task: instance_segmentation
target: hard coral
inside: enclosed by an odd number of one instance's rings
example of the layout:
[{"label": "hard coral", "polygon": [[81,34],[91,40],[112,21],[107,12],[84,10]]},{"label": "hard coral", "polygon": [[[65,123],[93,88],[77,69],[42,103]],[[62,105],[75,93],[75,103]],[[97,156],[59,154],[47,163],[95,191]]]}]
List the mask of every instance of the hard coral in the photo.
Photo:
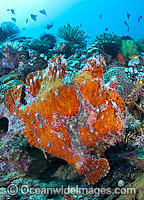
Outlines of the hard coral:
[{"label": "hard coral", "polygon": [[117,84],[116,88],[118,91],[121,97],[124,99],[131,93],[134,88],[134,85],[131,79],[128,78],[126,72],[125,74],[124,69],[125,68],[116,66],[114,67],[113,67],[107,70],[104,74],[105,83],[109,82],[112,79],[110,78],[116,77],[117,79]]},{"label": "hard coral", "polygon": [[77,75],[73,77],[71,83],[65,83],[65,79],[67,75],[66,69],[66,65],[63,59],[60,56],[51,58],[48,68],[44,70],[35,72],[28,75],[26,82],[25,99],[27,102],[26,106],[21,103],[21,89],[16,87],[11,88],[9,92],[5,95],[6,104],[12,114],[16,114],[19,119],[23,120],[24,126],[23,132],[29,143],[33,144],[34,146],[50,153],[51,155],[59,157],[65,160],[76,169],[78,173],[83,174],[87,177],[88,183],[93,184],[103,177],[106,176],[109,170],[109,165],[108,160],[104,157],[104,153],[107,148],[115,143],[121,136],[123,128],[123,120],[125,117],[125,107],[121,98],[115,90],[116,84],[116,80],[114,79],[106,85],[104,85],[103,78],[103,73],[102,66],[98,64],[97,66],[95,57],[89,59],[86,67]]}]

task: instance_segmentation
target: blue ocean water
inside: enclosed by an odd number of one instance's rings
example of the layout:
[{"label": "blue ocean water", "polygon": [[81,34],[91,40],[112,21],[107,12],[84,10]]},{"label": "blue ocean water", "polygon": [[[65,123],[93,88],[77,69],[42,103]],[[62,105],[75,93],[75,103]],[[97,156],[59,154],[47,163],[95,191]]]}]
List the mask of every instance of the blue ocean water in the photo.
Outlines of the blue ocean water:
[{"label": "blue ocean water", "polygon": [[[139,38],[143,38],[144,36],[144,19],[139,22],[138,21],[138,17],[142,15],[143,15],[143,11],[144,1],[140,0],[137,1],[133,0],[123,0],[119,1],[111,0],[84,0],[73,6],[64,12],[59,17],[55,19],[55,24],[58,25],[63,25],[67,23],[71,23],[72,25],[81,24],[81,26],[91,38],[95,38],[95,36],[105,32],[105,28],[108,28],[108,33],[114,32],[116,34],[121,36],[124,35],[130,35],[133,39]],[[129,33],[127,27],[124,23],[125,20],[128,23],[129,27]],[[128,20],[127,13],[131,14]],[[102,15],[102,16],[100,20],[100,15]]]},{"label": "blue ocean water", "polygon": [[[133,39],[139,38],[143,38],[144,32],[144,19],[141,19],[138,23],[138,18],[143,15],[143,7],[144,3],[143,0],[123,0],[119,1],[111,0],[73,0],[69,1],[65,0],[41,0],[43,1],[36,0],[30,0],[32,1],[24,0],[20,1],[16,0],[10,1],[11,0],[1,1],[0,16],[0,24],[4,21],[10,21],[14,22],[14,17],[16,20],[16,24],[21,30],[21,34],[27,36],[31,36],[36,37],[40,36],[43,32],[52,33],[56,33],[58,28],[59,27],[69,23],[73,26],[80,25],[81,27],[90,37],[89,41],[95,38],[95,36],[105,32],[105,28],[108,33],[114,32],[116,34],[120,36],[126,35],[130,35]],[[53,23],[53,28],[46,30],[45,28],[46,24],[51,24],[49,23]],[[30,16],[32,14],[37,15],[37,21],[32,20]],[[43,10],[41,9],[45,9],[47,16],[40,13],[39,10]],[[12,12],[6,9],[15,9],[15,14],[12,14]],[[128,23],[129,29],[129,33],[127,25],[124,22]],[[27,18],[28,22],[26,23]]]}]

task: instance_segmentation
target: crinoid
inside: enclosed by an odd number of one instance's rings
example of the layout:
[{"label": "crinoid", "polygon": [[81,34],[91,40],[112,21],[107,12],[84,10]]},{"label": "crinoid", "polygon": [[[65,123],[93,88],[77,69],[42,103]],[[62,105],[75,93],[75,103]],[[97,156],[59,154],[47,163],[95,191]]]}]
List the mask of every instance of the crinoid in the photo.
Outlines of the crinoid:
[{"label": "crinoid", "polygon": [[80,29],[80,27],[78,25],[73,27],[69,24],[65,25],[63,27],[59,27],[58,30],[57,36],[65,40],[74,44],[76,44],[83,47],[84,46],[86,46],[86,38],[88,38],[88,35],[85,35],[85,31]]}]

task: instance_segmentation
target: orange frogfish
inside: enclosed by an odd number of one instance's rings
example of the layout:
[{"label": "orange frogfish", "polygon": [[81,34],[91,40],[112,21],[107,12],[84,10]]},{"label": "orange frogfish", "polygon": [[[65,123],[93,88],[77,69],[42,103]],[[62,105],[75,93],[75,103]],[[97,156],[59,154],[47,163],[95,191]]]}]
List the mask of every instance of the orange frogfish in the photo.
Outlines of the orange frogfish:
[{"label": "orange frogfish", "polygon": [[[55,156],[65,160],[76,169],[78,173],[86,176],[89,184],[93,184],[103,177],[106,176],[110,169],[108,160],[105,158],[104,153],[106,149],[120,139],[123,132],[123,127],[126,111],[123,100],[115,89],[116,85],[116,79],[112,79],[108,84],[104,84],[102,66],[97,61],[95,57],[89,59],[86,66],[76,75],[71,78],[67,72],[65,60],[59,56],[54,56],[50,61],[48,67],[44,70],[31,73],[27,76],[25,90],[25,95],[22,95],[22,86],[15,86],[8,91],[5,96],[6,106],[12,114],[16,114],[19,119],[23,121],[23,134],[27,141],[38,148],[46,151]],[[24,105],[22,99],[23,97],[26,102]]]}]

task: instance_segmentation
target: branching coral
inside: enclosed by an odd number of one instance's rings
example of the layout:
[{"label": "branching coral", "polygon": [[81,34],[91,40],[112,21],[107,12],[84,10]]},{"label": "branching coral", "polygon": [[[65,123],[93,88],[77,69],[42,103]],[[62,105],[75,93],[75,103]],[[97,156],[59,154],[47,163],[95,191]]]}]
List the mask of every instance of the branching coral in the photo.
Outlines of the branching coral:
[{"label": "branching coral", "polygon": [[50,61],[48,68],[44,70],[35,72],[28,75],[26,82],[25,100],[28,102],[25,106],[21,102],[22,98],[21,91],[22,93],[21,87],[13,87],[5,95],[6,106],[12,114],[16,114],[19,119],[24,123],[23,133],[25,138],[36,147],[49,152],[51,155],[59,157],[65,160],[76,169],[78,173],[83,174],[87,177],[88,183],[93,184],[103,177],[106,176],[109,170],[109,165],[108,160],[103,156],[106,149],[120,139],[123,128],[123,120],[125,117],[125,107],[122,99],[115,90],[116,84],[115,78],[106,85],[104,85],[103,78],[103,73],[102,66],[98,64],[95,57],[89,59],[86,67],[68,83],[64,80],[67,78],[66,64],[62,57],[53,57]]},{"label": "branching coral", "polygon": [[78,25],[74,27],[73,28],[70,24],[66,24],[68,25],[64,25],[63,27],[58,28],[58,31],[57,35],[61,38],[73,44],[76,44],[80,46],[86,46],[86,40],[84,39],[88,38],[88,35],[85,35],[85,31],[80,29],[80,27]]}]

